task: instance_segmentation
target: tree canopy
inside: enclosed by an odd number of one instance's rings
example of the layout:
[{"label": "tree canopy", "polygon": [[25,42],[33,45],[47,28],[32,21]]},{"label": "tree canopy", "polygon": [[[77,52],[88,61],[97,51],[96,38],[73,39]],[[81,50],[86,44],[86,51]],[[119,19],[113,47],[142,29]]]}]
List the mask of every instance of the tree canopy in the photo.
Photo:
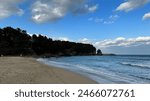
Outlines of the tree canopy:
[{"label": "tree canopy", "polygon": [[102,55],[102,52],[99,48],[97,51],[97,55]]},{"label": "tree canopy", "polygon": [[26,33],[28,32],[19,28],[13,29],[15,28],[10,27],[6,27],[4,28],[0,28],[0,55],[36,55],[41,55],[56,56],[56,55],[60,56],[85,55],[91,55],[96,54],[96,49],[93,45],[89,44],[85,44],[72,42],[66,41],[54,40],[45,36],[39,34],[39,35],[34,34],[31,36]]}]

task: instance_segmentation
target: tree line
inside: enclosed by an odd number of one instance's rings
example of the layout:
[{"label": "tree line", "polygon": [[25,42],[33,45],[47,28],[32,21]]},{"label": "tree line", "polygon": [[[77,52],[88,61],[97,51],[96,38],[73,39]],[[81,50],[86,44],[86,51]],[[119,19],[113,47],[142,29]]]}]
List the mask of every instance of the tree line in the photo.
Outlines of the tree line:
[{"label": "tree line", "polygon": [[41,56],[39,55],[48,56],[65,56],[82,55],[95,55],[96,53],[96,49],[93,45],[89,44],[78,43],[66,41],[54,40],[45,36],[38,34],[40,35],[33,34],[31,37],[29,34],[28,35],[26,30],[23,30],[19,28],[6,27],[4,28],[0,28],[0,55],[8,56],[20,55],[27,56],[36,55]]}]

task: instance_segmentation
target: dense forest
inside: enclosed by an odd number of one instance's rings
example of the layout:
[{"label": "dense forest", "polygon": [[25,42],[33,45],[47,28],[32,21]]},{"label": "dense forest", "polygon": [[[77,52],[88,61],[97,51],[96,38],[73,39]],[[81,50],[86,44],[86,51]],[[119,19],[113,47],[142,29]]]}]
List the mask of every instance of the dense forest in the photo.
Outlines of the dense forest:
[{"label": "dense forest", "polygon": [[92,55],[96,54],[96,49],[93,45],[87,44],[78,43],[66,41],[54,40],[45,36],[38,34],[40,35],[36,35],[34,34],[31,36],[27,34],[26,30],[23,30],[19,28],[13,29],[15,28],[10,27],[6,27],[4,28],[0,28],[0,56],[14,56],[18,55],[25,56],[30,56],[34,55],[41,56],[64,56],[81,55]]}]

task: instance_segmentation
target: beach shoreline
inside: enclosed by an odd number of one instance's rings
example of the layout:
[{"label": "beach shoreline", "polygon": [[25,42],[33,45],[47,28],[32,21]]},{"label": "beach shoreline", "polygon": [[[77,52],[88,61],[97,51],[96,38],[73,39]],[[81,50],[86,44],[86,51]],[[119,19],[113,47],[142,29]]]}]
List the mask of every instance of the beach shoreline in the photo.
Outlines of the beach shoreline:
[{"label": "beach shoreline", "polygon": [[28,57],[0,57],[0,84],[96,84],[97,82],[90,79],[81,75],[65,69],[59,68],[55,68],[57,67],[47,65],[37,61],[36,58]]}]

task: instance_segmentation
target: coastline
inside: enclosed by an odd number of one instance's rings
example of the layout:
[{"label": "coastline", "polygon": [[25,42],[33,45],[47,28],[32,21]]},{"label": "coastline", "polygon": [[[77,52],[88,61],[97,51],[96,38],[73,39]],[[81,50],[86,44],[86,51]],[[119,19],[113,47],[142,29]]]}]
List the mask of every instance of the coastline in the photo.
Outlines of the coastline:
[{"label": "coastline", "polygon": [[49,66],[40,62],[36,61],[36,59],[31,57],[0,57],[0,84],[96,84],[97,82],[90,79],[79,74],[66,70],[61,68],[57,68],[53,66]]}]

